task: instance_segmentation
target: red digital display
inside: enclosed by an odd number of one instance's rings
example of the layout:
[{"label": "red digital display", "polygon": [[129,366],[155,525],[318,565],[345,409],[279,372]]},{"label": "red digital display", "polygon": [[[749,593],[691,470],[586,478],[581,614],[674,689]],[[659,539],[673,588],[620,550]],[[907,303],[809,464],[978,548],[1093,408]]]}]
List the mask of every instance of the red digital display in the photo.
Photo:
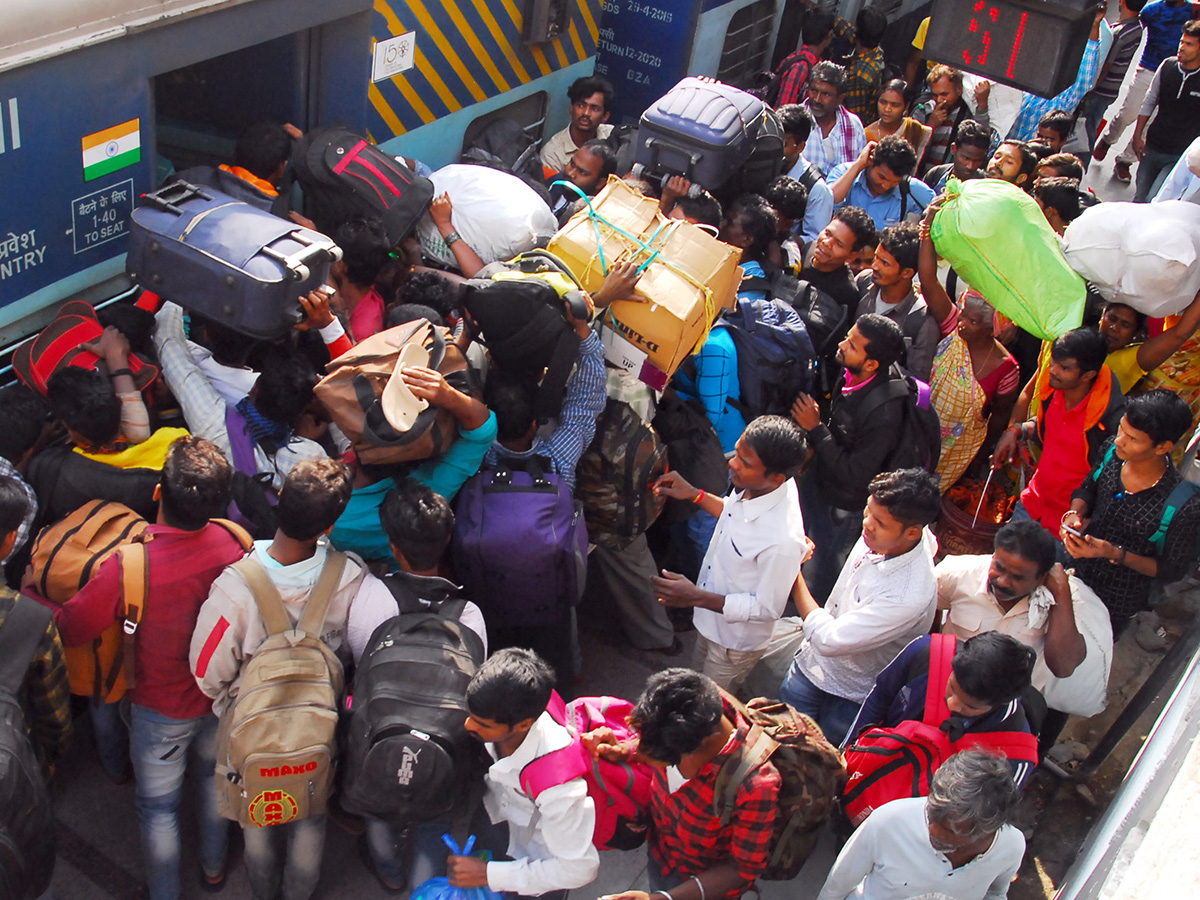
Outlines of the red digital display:
[{"label": "red digital display", "polygon": [[1055,96],[1075,80],[1094,16],[1094,6],[1084,0],[1069,0],[1065,3],[1019,2],[1012,0],[935,0],[925,47],[926,57],[979,75],[993,81],[1004,83],[1045,96]]}]

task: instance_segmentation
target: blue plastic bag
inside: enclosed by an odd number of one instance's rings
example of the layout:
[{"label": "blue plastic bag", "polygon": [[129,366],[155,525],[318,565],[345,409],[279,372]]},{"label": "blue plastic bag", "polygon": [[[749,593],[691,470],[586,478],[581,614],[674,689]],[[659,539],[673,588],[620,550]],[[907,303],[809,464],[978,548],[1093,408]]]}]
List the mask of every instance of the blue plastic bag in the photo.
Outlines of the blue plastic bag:
[{"label": "blue plastic bag", "polygon": [[[427,880],[412,891],[410,900],[503,900],[503,895],[486,887],[474,888],[460,888],[452,886],[447,877],[435,877]],[[460,852],[457,842],[447,833],[442,839],[454,855],[470,856],[475,843],[475,835],[470,835]],[[481,856],[486,859],[491,855],[485,852]]]}]

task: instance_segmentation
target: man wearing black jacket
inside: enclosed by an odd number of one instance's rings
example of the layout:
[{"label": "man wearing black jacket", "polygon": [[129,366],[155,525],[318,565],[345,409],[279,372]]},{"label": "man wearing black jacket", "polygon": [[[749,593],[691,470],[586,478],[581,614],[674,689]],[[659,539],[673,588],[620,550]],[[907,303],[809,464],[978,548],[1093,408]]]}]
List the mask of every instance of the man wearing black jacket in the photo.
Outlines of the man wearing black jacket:
[{"label": "man wearing black jacket", "polygon": [[801,485],[801,502],[806,531],[816,546],[804,574],[813,596],[823,603],[861,531],[861,519],[872,479],[888,468],[886,464],[901,439],[905,398],[886,401],[880,406],[867,400],[899,373],[893,369],[904,349],[903,332],[895,322],[874,313],[861,316],[838,347],[837,358],[845,372],[834,390],[828,424],[822,422],[816,399],[801,393],[792,407],[792,417],[807,433],[814,455],[810,472]]}]

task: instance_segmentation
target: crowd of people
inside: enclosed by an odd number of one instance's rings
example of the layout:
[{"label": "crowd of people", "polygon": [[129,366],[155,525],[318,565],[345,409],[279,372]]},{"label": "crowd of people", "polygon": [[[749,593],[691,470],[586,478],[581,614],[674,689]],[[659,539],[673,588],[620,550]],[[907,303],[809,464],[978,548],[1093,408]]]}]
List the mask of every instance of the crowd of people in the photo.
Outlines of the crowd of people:
[{"label": "crowd of people", "polygon": [[[1124,303],[1091,303],[1080,326],[1044,344],[1015,326],[941,260],[930,232],[949,180],[1000,179],[1032,195],[1057,234],[1095,200],[1079,188],[1089,158],[1102,159],[1137,113],[1131,157],[1118,160],[1118,179],[1137,163],[1138,200],[1149,200],[1200,135],[1200,112],[1186,83],[1200,63],[1200,25],[1183,2],[1124,0],[1115,26],[1098,19],[1075,85],[1055,99],[1028,96],[1003,140],[989,121],[989,84],[913,56],[904,79],[890,77],[880,46],[888,19],[870,6],[851,24],[816,10],[805,16],[801,46],[776,69],[783,173],[756,194],[719,199],[679,175],[657,179],[623,172],[608,123],[614,89],[600,77],[579,78],[569,92],[571,124],[542,145],[547,203],[563,224],[613,176],[741,251],[742,301],[775,300],[789,275],[842,313],[805,389],[774,413],[745,406],[733,333],[717,326],[663,394],[607,364],[598,326],[606,306],[635,297],[639,266],[614,264],[601,289],[561,315],[579,348],[553,418],[538,416],[538,379],[488,358],[460,285],[491,270],[454,228],[450,198],[435,198],[429,214],[458,267],[431,266],[414,239],[395,246],[378,219],[355,215],[330,235],[341,251],[327,286],[302,298],[305,318],[288,341],[260,342],[148,292],[135,305],[102,310],[103,334],[85,347],[103,366],[61,366],[44,385],[0,388],[0,544],[7,584],[0,595],[0,635],[39,602],[38,641],[17,693],[45,780],[53,781],[78,717],[87,717],[100,765],[115,786],[133,782],[150,898],[171,900],[198,859],[203,888],[220,891],[227,874],[231,817],[241,823],[246,872],[257,900],[307,900],[320,878],[327,816],[359,823],[366,863],[386,892],[447,875],[451,887],[555,898],[586,887],[598,874],[597,805],[580,775],[533,791],[524,776],[528,765],[567,746],[644,767],[651,785],[634,830],[649,846],[649,893],[629,891],[618,900],[738,898],[768,869],[780,830],[787,771],[752,753],[762,728],[736,697],[769,650],[786,613],[803,620],[803,636],[773,695],[810,719],[850,766],[841,851],[819,896],[1003,898],[1023,858],[1024,836],[1008,822],[1023,787],[1071,715],[1102,709],[1113,642],[1164,585],[1191,576],[1197,563],[1200,505],[1183,464],[1200,405],[1196,376],[1200,296],[1179,316],[1155,321]],[[449,706],[484,751],[452,775],[474,791],[430,821],[352,815],[314,774],[305,797],[226,791],[240,776],[227,752],[251,726],[253,697],[272,676],[267,656],[315,637],[306,665],[336,691],[374,663],[385,627],[415,611],[453,619],[466,673]],[[533,464],[585,503],[596,487],[581,461],[625,420],[651,435],[659,406],[682,397],[727,462],[721,490],[691,484],[684,465],[648,466],[649,484],[604,482],[621,510],[675,501],[674,519],[608,528],[589,518],[586,587],[535,625],[489,607],[489,586],[464,592],[455,569],[456,499],[479,474]],[[402,386],[454,434],[439,455],[393,465],[360,460],[314,389],[328,364],[372,336],[422,319],[462,351],[466,376],[398,363]],[[569,731],[553,703],[573,696],[586,666],[578,633],[596,626],[625,646],[675,660],[695,630],[693,665],[658,670],[630,708],[631,740]],[[856,749],[925,726],[955,748],[921,790],[874,805],[855,792]],[[933,532],[956,483],[1031,470],[989,554],[945,555]],[[295,129],[263,124],[246,130],[231,163],[208,174],[234,196],[305,223],[280,194]],[[1129,97],[1097,141],[1095,132],[1132,62],[1143,28],[1148,36]],[[185,849],[179,833],[185,774],[197,784],[198,842]],[[466,822],[491,860],[440,843],[456,822]],[[278,776],[333,771],[328,756],[262,769]],[[54,580],[78,545],[87,563],[65,587]],[[937,421],[931,440],[911,398],[923,389]],[[342,778],[368,772],[342,738]],[[736,768],[736,804],[722,813],[718,799]],[[104,556],[78,535],[113,534]],[[1069,139],[1084,121],[1087,150],[1071,154]]]}]

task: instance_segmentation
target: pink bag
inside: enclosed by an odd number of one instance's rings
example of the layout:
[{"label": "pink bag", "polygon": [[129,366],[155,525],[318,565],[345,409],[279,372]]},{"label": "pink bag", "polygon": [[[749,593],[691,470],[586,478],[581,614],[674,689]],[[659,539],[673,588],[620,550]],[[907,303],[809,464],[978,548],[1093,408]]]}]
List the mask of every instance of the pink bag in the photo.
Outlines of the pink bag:
[{"label": "pink bag", "polygon": [[[652,780],[652,768],[644,763],[618,763],[594,760],[580,740],[582,735],[602,727],[609,727],[621,742],[635,737],[635,731],[626,723],[634,705],[623,699],[605,696],[577,698],[568,704],[554,691],[547,710],[556,721],[565,726],[574,739],[569,746],[537,758],[526,765],[520,774],[520,784],[525,793],[534,800],[546,789],[582,776],[595,806],[596,818],[593,843],[598,849],[633,849],[644,843]],[[635,831],[630,825],[641,826]]]}]

